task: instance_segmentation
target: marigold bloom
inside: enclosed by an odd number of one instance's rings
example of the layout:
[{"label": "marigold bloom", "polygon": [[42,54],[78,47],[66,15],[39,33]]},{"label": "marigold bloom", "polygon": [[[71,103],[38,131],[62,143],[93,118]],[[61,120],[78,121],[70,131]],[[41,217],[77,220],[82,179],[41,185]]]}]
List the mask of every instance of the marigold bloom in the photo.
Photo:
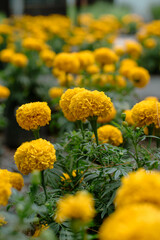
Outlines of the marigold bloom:
[{"label": "marigold bloom", "polygon": [[17,53],[13,54],[11,61],[12,63],[13,64],[18,67],[25,67],[27,65],[28,61],[27,57],[23,54],[21,53]]},{"label": "marigold bloom", "polygon": [[131,70],[132,68],[137,66],[137,64],[134,60],[130,59],[125,59],[121,61],[119,71],[121,75],[127,77],[128,79]]},{"label": "marigold bloom", "polygon": [[122,88],[126,87],[126,81],[124,77],[120,75],[112,76],[114,75],[107,75],[106,78],[106,82],[107,84],[111,84],[113,86],[121,87]]},{"label": "marigold bloom", "polygon": [[84,51],[82,51],[77,53],[77,56],[80,62],[80,68],[82,69],[86,69],[87,66],[92,65],[93,65],[95,61],[94,56],[92,52],[88,50]]},{"label": "marigold bloom", "polygon": [[98,138],[101,143],[108,143],[115,146],[118,146],[123,143],[123,139],[121,131],[116,127],[115,127],[111,125],[105,125],[103,126],[98,128],[97,130]]},{"label": "marigold bloom", "polygon": [[5,99],[9,97],[10,93],[10,91],[7,87],[0,85],[0,99]]},{"label": "marigold bloom", "polygon": [[71,112],[69,107],[71,102],[72,97],[78,93],[85,90],[84,88],[76,88],[72,89],[69,89],[61,96],[60,103],[59,103],[64,115],[69,121],[74,121],[72,122],[76,121],[75,117],[73,116],[72,112]]},{"label": "marigold bloom", "polygon": [[77,73],[79,71],[80,67],[80,63],[78,58],[76,54],[72,53],[60,53],[56,55],[54,62],[54,67],[60,69],[58,70],[63,71],[67,73]]},{"label": "marigold bloom", "polygon": [[49,122],[51,119],[51,110],[48,106],[46,102],[34,102],[32,103],[24,104],[18,108],[18,109],[16,112],[16,119],[20,127],[26,130],[34,130],[46,125],[47,124],[49,124]]},{"label": "marigold bloom", "polygon": [[24,181],[22,175],[18,173],[8,171],[7,169],[0,169],[0,176],[5,176],[8,180],[11,185],[11,186],[19,191],[21,190],[24,185]]},{"label": "marigold bloom", "polygon": [[53,67],[55,55],[56,55],[55,52],[52,51],[48,49],[46,49],[40,52],[40,57],[45,63],[47,67]]},{"label": "marigold bloom", "polygon": [[145,100],[149,100],[158,101],[158,98],[154,96],[149,96],[145,98]]},{"label": "marigold bloom", "polygon": [[159,119],[160,117],[160,103],[158,101],[148,100],[144,100],[134,105],[132,109],[132,116],[133,120],[137,126],[141,127],[148,126],[154,123],[157,129],[158,128],[160,127]]},{"label": "marigold bloom", "polygon": [[83,120],[89,117],[97,116],[98,118],[99,116],[103,117],[110,113],[112,108],[112,103],[110,98],[106,96],[104,92],[94,91],[90,91],[86,90],[76,94],[71,100],[71,104],[70,102],[69,108],[76,120]]},{"label": "marigold bloom", "polygon": [[[74,195],[67,195],[60,199],[57,204],[57,209],[55,218],[56,222],[61,223],[69,219],[77,219],[85,223],[91,221],[95,214],[94,203],[93,197],[87,192],[85,191],[81,191],[79,192],[78,192]],[[74,212],[73,210],[74,208]]]},{"label": "marigold bloom", "polygon": [[104,64],[103,71],[106,73],[113,73],[115,70],[115,65],[113,64],[106,64],[105,66]]},{"label": "marigold bloom", "polygon": [[[64,172],[62,177],[61,175],[61,181],[67,181],[65,180],[70,181],[71,181],[69,174],[65,173]],[[76,171],[77,170],[73,170],[72,172],[72,176],[75,177],[77,176]]]},{"label": "marigold bloom", "polygon": [[63,88],[57,87],[53,87],[49,89],[49,93],[48,91],[50,97],[54,99],[56,98],[60,98],[62,95],[64,91]]},{"label": "marigold bloom", "polygon": [[1,178],[0,185],[0,205],[6,206],[8,203],[8,199],[10,198],[11,192],[11,187],[12,187],[9,181],[9,180],[8,176],[5,175],[0,173],[0,180]]},{"label": "marigold bloom", "polygon": [[115,118],[116,114],[116,110],[113,104],[112,107],[112,108],[110,113],[106,115],[108,116],[104,117],[98,117],[97,122],[100,123],[107,123],[111,121]]},{"label": "marigold bloom", "polygon": [[27,49],[30,50],[41,51],[44,47],[44,42],[38,38],[26,37],[28,38],[25,38],[22,42],[22,46]]},{"label": "marigold bloom", "polygon": [[95,74],[100,72],[100,71],[99,67],[95,64],[91,65],[89,65],[86,69],[86,71],[90,74]]},{"label": "marigold bloom", "polygon": [[[101,226],[99,232],[99,239],[102,240],[129,240],[133,239],[140,240],[151,240],[149,239],[155,240],[159,240],[160,232],[159,224],[160,222],[160,210],[152,205],[150,204],[140,204],[136,205],[133,205],[121,208],[117,210],[106,219]],[[142,183],[141,181],[140,186]]]},{"label": "marigold bloom", "polygon": [[40,138],[40,139],[35,140],[28,142],[23,143],[19,148],[18,147],[14,156],[15,162],[19,170],[22,174],[26,175],[30,173],[34,170],[38,170],[40,171],[44,170],[48,168],[52,169],[53,167],[53,165],[56,160],[55,150],[53,145],[50,142]]},{"label": "marigold bloom", "polygon": [[159,195],[160,187],[160,173],[155,171],[151,172],[147,171],[143,169],[139,169],[138,171],[129,173],[129,175],[122,178],[122,184],[120,188],[118,189],[115,200],[115,204],[117,208],[133,204],[139,204],[150,203],[156,206],[160,207],[160,199]]},{"label": "marigold bloom", "polygon": [[141,44],[137,42],[132,40],[128,40],[127,42],[126,40],[126,51],[129,55],[135,59],[136,59],[140,56],[142,52],[142,48]]},{"label": "marigold bloom", "polygon": [[126,113],[125,120],[128,124],[129,125],[133,126],[135,123],[133,120],[132,115],[132,111],[128,109],[124,111],[125,115]]},{"label": "marigold bloom", "polygon": [[115,53],[119,56],[121,56],[125,54],[125,50],[123,46],[118,45],[114,47],[114,49]]},{"label": "marigold bloom", "polygon": [[103,65],[106,64],[112,64],[118,61],[118,57],[114,51],[108,48],[98,48],[100,49],[96,49],[94,52],[96,61],[101,64]]},{"label": "marigold bloom", "polygon": [[156,44],[156,43],[155,39],[151,38],[149,38],[144,41],[144,45],[145,47],[150,49],[155,48]]},{"label": "marigold bloom", "polygon": [[150,77],[148,70],[144,69],[146,68],[140,67],[135,67],[131,69],[129,73],[129,79],[133,84],[136,87],[142,88],[146,86],[149,83]]},{"label": "marigold bloom", "polygon": [[14,54],[14,51],[11,49],[5,49],[1,51],[0,54],[0,59],[1,61],[6,63],[11,62],[12,58]]}]

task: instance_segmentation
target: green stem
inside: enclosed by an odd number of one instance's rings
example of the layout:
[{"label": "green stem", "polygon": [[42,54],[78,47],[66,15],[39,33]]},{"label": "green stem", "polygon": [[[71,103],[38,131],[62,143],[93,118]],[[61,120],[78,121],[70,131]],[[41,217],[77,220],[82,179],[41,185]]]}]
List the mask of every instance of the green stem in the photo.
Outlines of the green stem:
[{"label": "green stem", "polygon": [[35,139],[39,139],[40,138],[39,134],[39,130],[40,128],[33,130],[32,131],[34,135]]},{"label": "green stem", "polygon": [[88,119],[90,123],[95,136],[97,145],[99,145],[98,137],[97,130],[97,118],[98,117],[94,116]]},{"label": "green stem", "polygon": [[[153,125],[149,125],[151,126],[148,126],[149,135],[152,135],[153,133]],[[149,137],[148,148],[152,147],[151,146],[152,141],[152,137]]]},{"label": "green stem", "polygon": [[41,171],[41,172],[42,186],[44,191],[45,197],[45,202],[46,202],[48,198],[47,197],[47,193],[45,184],[44,175],[44,170]]}]

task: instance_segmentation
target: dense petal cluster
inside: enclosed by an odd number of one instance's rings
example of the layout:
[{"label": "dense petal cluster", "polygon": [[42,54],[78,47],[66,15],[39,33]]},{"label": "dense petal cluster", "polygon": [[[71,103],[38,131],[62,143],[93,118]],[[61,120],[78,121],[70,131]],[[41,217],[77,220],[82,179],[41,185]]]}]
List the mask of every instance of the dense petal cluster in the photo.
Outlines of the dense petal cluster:
[{"label": "dense petal cluster", "polygon": [[141,127],[145,126],[149,126],[151,124],[155,124],[156,128],[159,128],[160,126],[159,120],[160,118],[160,103],[158,101],[148,100],[144,100],[134,105],[134,107],[132,109],[132,116],[133,120],[137,126]]},{"label": "dense petal cluster", "polygon": [[25,38],[22,42],[22,46],[27,49],[30,50],[41,51],[43,49],[44,45],[43,41],[40,39],[38,38],[29,37]]},{"label": "dense petal cluster", "polygon": [[1,51],[0,54],[0,59],[1,61],[6,63],[11,62],[12,58],[14,54],[14,51],[11,49],[5,49]]},{"label": "dense petal cluster", "polygon": [[76,119],[73,115],[72,112],[69,107],[71,102],[71,98],[72,99],[74,95],[78,94],[78,93],[83,91],[86,89],[82,88],[76,88],[72,89],[68,89],[62,96],[60,102],[60,106],[62,110],[64,115],[69,121],[74,121],[72,122],[76,121]]},{"label": "dense petal cluster", "polygon": [[145,47],[150,49],[154,48],[157,44],[155,39],[153,38],[149,38],[144,41],[144,45]]},{"label": "dense petal cluster", "polygon": [[123,139],[121,131],[116,127],[115,127],[111,125],[105,125],[101,127],[100,126],[97,130],[98,136],[99,141],[102,143],[107,143],[111,144],[115,146],[118,146],[123,143]]},{"label": "dense petal cluster", "polygon": [[0,169],[0,176],[5,176],[8,180],[11,185],[11,186],[19,191],[23,188],[24,184],[24,181],[22,175],[18,173],[8,171],[7,169]]},{"label": "dense petal cluster", "polygon": [[82,69],[86,69],[87,66],[93,65],[95,61],[94,56],[92,52],[88,50],[84,51],[82,51],[78,53],[77,52],[77,56],[80,62],[80,68]]},{"label": "dense petal cluster", "polygon": [[9,97],[10,93],[10,91],[7,87],[0,85],[0,99],[5,99]]},{"label": "dense petal cluster", "polygon": [[132,117],[132,111],[128,109],[124,111],[124,112],[126,116],[125,115],[125,120],[128,124],[129,125],[133,126],[135,124]]},{"label": "dense petal cluster", "polygon": [[136,205],[133,205],[118,209],[105,220],[104,221],[100,228],[99,233],[99,239],[102,240],[132,240],[130,239],[139,240],[151,240],[149,239],[155,240],[159,240],[160,232],[159,223],[160,225],[160,210],[157,208],[149,204],[140,204]]},{"label": "dense petal cluster", "polygon": [[127,42],[126,40],[126,51],[132,58],[136,59],[140,56],[142,52],[142,48],[141,44],[137,42],[132,40],[128,40]]},{"label": "dense petal cluster", "polygon": [[89,117],[91,117],[95,116],[100,117],[98,116],[104,117],[111,112],[112,107],[112,103],[110,98],[106,96],[104,92],[100,92],[96,90],[94,91],[93,91],[86,90],[79,93],[72,97],[71,102],[69,106],[69,108],[76,120],[83,120]]},{"label": "dense petal cluster", "polygon": [[22,174],[26,175],[30,173],[34,170],[38,170],[40,171],[44,170],[48,168],[52,169],[55,161],[56,161],[56,158],[54,146],[48,141],[40,138],[40,139],[35,140],[28,142],[23,143],[16,151],[14,156],[15,162],[19,170]]},{"label": "dense petal cluster", "polygon": [[40,58],[45,62],[46,66],[51,67],[53,67],[54,59],[56,54],[54,54],[56,53],[48,49],[46,49],[40,52]]},{"label": "dense petal cluster", "polygon": [[74,195],[67,195],[60,199],[57,204],[57,209],[55,218],[56,222],[61,223],[69,219],[77,219],[85,223],[86,223],[92,220],[95,214],[94,203],[93,197],[87,192],[85,191],[82,191],[78,192]]},{"label": "dense petal cluster", "polygon": [[46,125],[47,124],[48,124],[51,119],[51,110],[48,106],[46,102],[35,102],[31,103],[25,104],[21,105],[16,112],[16,119],[20,127],[26,130],[33,130]]},{"label": "dense petal cluster", "polygon": [[106,64],[112,64],[118,61],[118,57],[114,51],[108,48],[98,48],[100,49],[96,49],[94,53],[95,54],[95,58],[97,62],[103,65]]},{"label": "dense petal cluster", "polygon": [[49,89],[49,96],[54,99],[56,98],[60,98],[62,95],[64,91],[63,88],[57,87],[53,87]]},{"label": "dense petal cluster", "polygon": [[69,73],[77,73],[79,71],[80,67],[80,63],[78,58],[76,54],[72,53],[60,53],[56,55],[54,62],[54,67],[57,68],[62,71]]},{"label": "dense petal cluster", "polygon": [[17,53],[13,54],[11,62],[13,62],[11,63],[18,67],[25,67],[27,65],[28,61],[27,57],[23,54],[21,53]]},{"label": "dense petal cluster", "polygon": [[120,188],[118,189],[117,194],[115,200],[115,204],[117,208],[133,204],[150,203],[160,207],[160,199],[159,195],[160,187],[160,173],[158,172],[149,172],[145,170],[141,169],[137,171],[129,173],[129,175],[125,177],[122,178],[122,184]]},{"label": "dense petal cluster", "polygon": [[146,68],[140,67],[135,67],[131,69],[129,73],[129,78],[131,82],[132,82],[135,87],[143,88],[144,87],[149,83],[150,77],[148,70],[144,69]]},{"label": "dense petal cluster", "polygon": [[116,115],[116,110],[113,104],[112,103],[112,107],[110,113],[106,115],[108,116],[104,117],[98,117],[97,122],[100,123],[107,123],[114,119]]}]

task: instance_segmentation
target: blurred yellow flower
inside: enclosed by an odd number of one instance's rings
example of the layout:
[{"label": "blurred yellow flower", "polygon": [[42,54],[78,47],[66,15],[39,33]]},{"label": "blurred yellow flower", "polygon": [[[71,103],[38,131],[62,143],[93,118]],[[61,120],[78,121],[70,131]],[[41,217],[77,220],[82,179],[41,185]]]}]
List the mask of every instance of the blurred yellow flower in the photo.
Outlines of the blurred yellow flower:
[{"label": "blurred yellow flower", "polygon": [[5,99],[9,97],[10,95],[10,91],[7,87],[0,85],[0,99]]},{"label": "blurred yellow flower", "polygon": [[18,67],[25,67],[27,65],[28,61],[27,57],[23,54],[21,53],[15,53],[12,55],[12,59],[11,60],[12,64],[13,64]]},{"label": "blurred yellow flower", "polygon": [[133,67],[129,72],[129,76],[128,76],[130,81],[132,82],[135,87],[143,88],[144,87],[149,83],[150,77],[148,70],[142,67]]},{"label": "blurred yellow flower", "polygon": [[108,48],[98,48],[100,49],[96,49],[94,52],[95,56],[95,60],[99,63],[103,65],[108,64],[112,64],[118,61],[118,57],[114,51]]},{"label": "blurred yellow flower", "polygon": [[54,99],[56,98],[60,98],[64,91],[64,89],[59,87],[53,87],[49,89],[49,93],[48,91],[50,97]]}]

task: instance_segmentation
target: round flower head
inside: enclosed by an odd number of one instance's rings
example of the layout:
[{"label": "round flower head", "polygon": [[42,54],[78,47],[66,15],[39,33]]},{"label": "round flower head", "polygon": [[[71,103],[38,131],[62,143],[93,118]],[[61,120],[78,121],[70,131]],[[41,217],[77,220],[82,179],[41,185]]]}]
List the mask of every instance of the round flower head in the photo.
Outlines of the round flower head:
[{"label": "round flower head", "polygon": [[115,204],[117,208],[133,204],[142,203],[150,203],[156,206],[160,207],[160,199],[159,195],[160,187],[160,173],[158,172],[148,172],[143,169],[137,170],[139,171],[129,173],[129,175],[125,177],[122,178],[122,184],[120,188],[118,189],[117,194],[115,200]]},{"label": "round flower head", "polygon": [[95,60],[94,57],[93,53],[91,51],[85,50],[87,51],[82,51],[77,53],[77,56],[80,62],[80,68],[82,69],[86,69],[87,66],[92,65],[93,65]]},{"label": "round flower head", "polygon": [[53,67],[54,59],[56,54],[54,54],[56,53],[48,49],[46,49],[40,52],[40,57],[45,63],[47,67]]},{"label": "round flower head", "polygon": [[5,99],[9,97],[10,93],[10,91],[7,87],[0,85],[0,99]]},{"label": "round flower head", "polygon": [[133,120],[138,127],[140,127],[149,126],[149,125],[154,123],[157,128],[159,128],[160,109],[160,103],[156,101],[148,100],[144,100],[134,105],[134,107],[132,109],[132,116]]},{"label": "round flower head", "polygon": [[7,177],[5,174],[4,174],[0,172],[0,180],[1,178],[0,185],[0,205],[6,206],[8,203],[8,199],[10,198],[11,192],[11,187],[12,187],[9,181],[8,175]]},{"label": "round flower head", "polygon": [[94,53],[95,53],[95,58],[97,62],[103,65],[106,64],[112,64],[118,61],[118,57],[113,50],[112,50],[108,48],[98,48],[100,49],[96,49]]},{"label": "round flower head", "polygon": [[28,38],[25,38],[22,42],[22,46],[27,49],[30,50],[40,51],[42,50],[44,46],[44,42],[38,38],[26,37]]},{"label": "round flower head", "polygon": [[150,77],[149,73],[145,68],[141,67],[135,67],[131,69],[129,73],[129,78],[131,82],[132,82],[135,87],[143,88],[144,87],[149,83]]},{"label": "round flower head", "polygon": [[160,232],[159,224],[160,222],[160,210],[157,208],[149,204],[140,204],[136,205],[133,205],[121,208],[117,210],[106,219],[101,226],[99,232],[99,240],[143,240],[159,240]]},{"label": "round flower head", "polygon": [[127,41],[126,42],[126,51],[129,55],[135,59],[136,59],[140,56],[142,52],[142,48],[141,44],[138,43],[138,42],[130,40],[129,40]]},{"label": "round flower head", "polygon": [[86,71],[90,74],[94,74],[99,73],[100,69],[96,64],[92,64],[94,65],[89,65],[86,69]]},{"label": "round flower head", "polygon": [[28,61],[27,57],[23,54],[21,53],[17,53],[13,54],[11,62],[13,62],[11,63],[18,67],[25,67],[27,65]]},{"label": "round flower head", "polygon": [[133,126],[135,124],[132,118],[132,111],[128,109],[124,111],[125,115],[126,113],[125,120],[128,124],[129,125]]},{"label": "round flower head", "polygon": [[111,121],[115,118],[116,114],[116,110],[113,104],[112,107],[112,108],[110,113],[106,115],[108,116],[104,117],[98,117],[97,122],[100,123],[107,123]]},{"label": "round flower head", "polygon": [[18,147],[14,156],[15,162],[17,166],[19,171],[23,174],[26,175],[30,173],[34,170],[38,170],[40,171],[44,170],[48,168],[52,169],[53,167],[53,165],[56,160],[55,150],[53,145],[50,142],[40,138],[40,139],[35,140],[28,142],[23,143],[19,148]]},{"label": "round flower head", "polygon": [[110,98],[106,96],[104,92],[95,91],[91,91],[85,90],[75,95],[71,100],[71,102],[69,108],[76,120],[83,120],[89,117],[91,117],[95,116],[100,117],[98,116],[104,117],[111,112],[112,107],[112,103]]},{"label": "round flower head", "polygon": [[76,54],[72,53],[60,53],[56,55],[54,62],[54,67],[59,69],[59,70],[63,71],[67,73],[76,73],[78,72],[80,67],[80,63]]},{"label": "round flower head", "polygon": [[1,51],[0,54],[0,59],[1,61],[6,63],[11,62],[12,58],[14,54],[14,51],[11,49],[5,49]]},{"label": "round flower head", "polygon": [[118,146],[123,143],[123,139],[121,131],[116,127],[115,127],[111,125],[105,125],[101,127],[100,126],[97,130],[98,136],[99,141],[102,143],[108,143],[115,146]]},{"label": "round flower head", "polygon": [[158,98],[154,96],[149,96],[144,99],[147,100],[158,101]]},{"label": "round flower head", "polygon": [[69,89],[64,93],[63,94],[61,97],[60,102],[60,106],[62,110],[64,115],[69,121],[74,121],[72,122],[76,121],[76,120],[71,111],[70,110],[69,105],[70,107],[71,100],[73,96],[80,92],[85,91],[85,89],[83,88],[76,88],[72,89]]},{"label": "round flower head", "polygon": [[0,169],[0,176],[5,176],[8,180],[11,185],[11,186],[19,191],[21,190],[24,185],[24,181],[22,175],[18,173],[8,171],[7,169]]},{"label": "round flower head", "polygon": [[56,98],[60,98],[62,95],[64,90],[62,89],[64,88],[57,87],[53,87],[49,89],[49,93],[48,91],[50,97],[54,99]]},{"label": "round flower head", "polygon": [[57,209],[55,218],[56,222],[61,223],[69,219],[76,219],[81,221],[84,223],[86,223],[92,220],[95,214],[94,203],[93,197],[87,192],[85,191],[80,191],[73,195],[67,195],[60,199],[57,204]]},{"label": "round flower head", "polygon": [[20,106],[16,112],[16,119],[20,127],[26,130],[34,130],[46,125],[47,124],[48,124],[51,119],[51,110],[48,106],[46,102],[35,102],[26,104]]},{"label": "round flower head", "polygon": [[149,38],[144,41],[144,45],[145,47],[150,49],[155,48],[156,44],[156,40],[152,38]]}]

